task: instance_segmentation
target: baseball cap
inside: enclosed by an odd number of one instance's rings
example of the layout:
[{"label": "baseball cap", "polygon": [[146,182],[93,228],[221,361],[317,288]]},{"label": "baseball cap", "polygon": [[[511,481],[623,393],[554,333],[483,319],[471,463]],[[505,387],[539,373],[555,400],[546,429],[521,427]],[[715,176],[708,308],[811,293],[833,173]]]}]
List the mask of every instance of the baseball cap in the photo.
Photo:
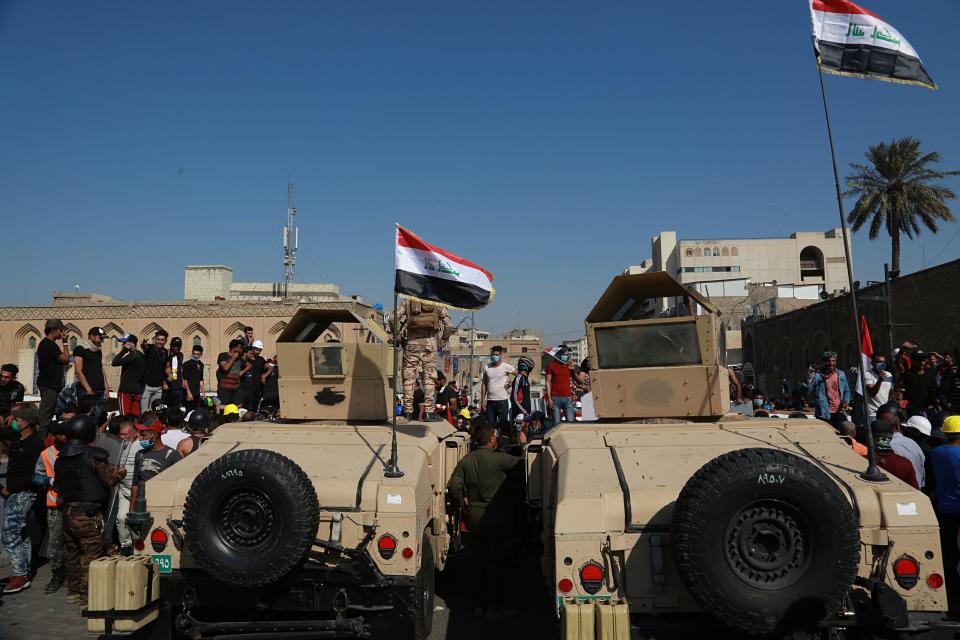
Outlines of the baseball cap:
[{"label": "baseball cap", "polygon": [[102,328],[97,326],[91,328],[88,332],[88,336],[96,336],[105,337],[106,334]]},{"label": "baseball cap", "polygon": [[138,339],[136,335],[130,334],[125,335],[127,336],[122,336],[117,338],[118,341],[124,343],[129,342],[137,345]]},{"label": "baseball cap", "polygon": [[229,404],[223,407],[223,415],[231,415],[235,414],[239,415],[239,407],[235,404]]},{"label": "baseball cap", "polygon": [[45,331],[49,331],[59,329],[63,329],[64,325],[63,320],[55,319],[48,319],[45,324]]},{"label": "baseball cap", "polygon": [[260,340],[256,340],[251,344],[252,348],[263,350],[263,342]]},{"label": "baseball cap", "polygon": [[164,426],[161,420],[153,420],[149,425],[145,424],[138,423],[135,425],[137,430],[141,432],[148,431],[152,431],[161,435],[164,431]]}]

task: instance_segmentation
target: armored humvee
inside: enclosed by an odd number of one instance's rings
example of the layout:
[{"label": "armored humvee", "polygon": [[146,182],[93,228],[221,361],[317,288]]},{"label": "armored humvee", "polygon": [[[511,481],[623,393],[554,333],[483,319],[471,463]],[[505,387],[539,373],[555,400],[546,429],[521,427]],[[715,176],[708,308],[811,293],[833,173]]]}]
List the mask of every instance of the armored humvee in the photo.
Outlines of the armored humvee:
[{"label": "armored humvee", "polygon": [[[874,483],[861,477],[868,464],[825,422],[807,419],[748,418],[729,414],[728,374],[720,359],[719,315],[709,302],[664,273],[617,276],[586,318],[597,424],[562,424],[527,446],[528,502],[542,536],[544,572],[555,600],[564,638],[581,640],[702,634],[724,637],[822,635],[826,637],[903,637],[956,630],[944,622],[947,602],[937,520],[928,497],[893,477]],[[662,299],[686,300],[684,316],[662,318]]]},{"label": "armored humvee", "polygon": [[[330,304],[321,309],[300,309],[278,339],[277,351],[282,370],[279,386],[284,423],[244,422],[220,426],[197,451],[144,484],[146,504],[135,508],[128,522],[137,528],[138,547],[155,561],[140,578],[120,580],[121,572],[143,558],[98,560],[91,565],[90,601],[86,613],[90,630],[117,636],[151,625],[152,638],[426,637],[432,624],[435,570],[442,569],[457,531],[446,519],[445,486],[456,464],[469,450],[468,437],[444,422],[402,424],[397,429],[398,459],[402,477],[384,477],[391,453],[392,349],[382,328],[372,320],[370,308],[357,304]],[[316,340],[335,322],[345,333],[358,329],[369,338],[363,340],[321,343]]]}]

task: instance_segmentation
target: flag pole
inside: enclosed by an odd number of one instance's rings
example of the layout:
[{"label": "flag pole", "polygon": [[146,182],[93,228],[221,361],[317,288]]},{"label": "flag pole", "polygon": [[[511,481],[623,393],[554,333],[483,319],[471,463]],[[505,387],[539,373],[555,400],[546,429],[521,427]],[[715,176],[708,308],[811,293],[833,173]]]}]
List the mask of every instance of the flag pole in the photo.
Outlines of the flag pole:
[{"label": "flag pole", "polygon": [[[831,155],[840,223],[842,231],[853,321],[856,343],[858,373],[862,392],[863,416],[868,420],[865,377],[863,359],[860,353],[862,346],[859,315],[855,288],[851,254],[852,249],[844,213],[843,200],[830,118],[822,71],[817,53],[817,67]],[[887,480],[887,476],[877,466],[875,443],[870,423],[865,428],[868,451],[868,466],[866,470],[861,476],[864,480],[878,482]]]},{"label": "flag pole", "polygon": [[385,469],[384,474],[385,478],[397,478],[405,476],[398,465],[397,420],[397,414],[395,404],[397,395],[398,379],[398,346],[400,342],[399,327],[397,315],[398,311],[398,295],[395,289],[394,295],[393,314],[392,318],[393,326],[393,392],[390,407],[392,415],[392,434],[390,459],[388,464]]}]

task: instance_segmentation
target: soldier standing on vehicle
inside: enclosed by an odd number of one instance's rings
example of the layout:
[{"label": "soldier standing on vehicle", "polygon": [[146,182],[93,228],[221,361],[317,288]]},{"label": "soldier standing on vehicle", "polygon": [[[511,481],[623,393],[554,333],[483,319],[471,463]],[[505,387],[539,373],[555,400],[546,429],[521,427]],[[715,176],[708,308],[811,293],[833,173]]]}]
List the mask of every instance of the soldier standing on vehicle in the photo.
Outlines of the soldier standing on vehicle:
[{"label": "soldier standing on vehicle", "polygon": [[504,607],[505,596],[510,584],[507,566],[509,547],[503,542],[512,538],[514,505],[511,493],[512,478],[522,469],[522,459],[497,450],[497,437],[495,429],[481,417],[474,428],[474,436],[479,448],[466,456],[458,463],[448,484],[448,489],[455,504],[464,509],[471,536],[468,549],[471,572],[471,587],[474,616],[493,621],[503,620],[513,614],[512,610]]},{"label": "soldier standing on vehicle", "polygon": [[427,411],[425,420],[438,420],[435,414],[436,396],[436,374],[437,350],[445,347],[451,334],[452,324],[446,307],[416,300],[410,300],[399,303],[395,317],[388,318],[387,327],[394,340],[398,340],[402,351],[403,413],[410,420],[416,415],[413,403],[413,396],[418,370],[423,372],[423,384]]},{"label": "soldier standing on vehicle", "polygon": [[108,462],[108,455],[105,450],[90,446],[97,436],[97,423],[91,416],[78,415],[62,426],[66,442],[56,462],[54,488],[63,500],[64,518],[63,532],[64,540],[64,560],[68,591],[67,602],[71,604],[85,603],[87,598],[88,570],[90,562],[105,555],[103,534],[104,528],[104,512],[109,500],[109,488],[119,483],[126,474],[126,469],[113,467]]}]

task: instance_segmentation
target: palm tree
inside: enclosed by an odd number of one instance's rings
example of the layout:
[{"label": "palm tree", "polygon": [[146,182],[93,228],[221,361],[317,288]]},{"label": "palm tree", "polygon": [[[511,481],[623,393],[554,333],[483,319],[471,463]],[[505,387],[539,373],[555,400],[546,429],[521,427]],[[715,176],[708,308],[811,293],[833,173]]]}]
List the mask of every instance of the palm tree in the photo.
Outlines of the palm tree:
[{"label": "palm tree", "polygon": [[900,239],[901,233],[912,239],[921,232],[921,224],[933,233],[938,232],[938,221],[954,222],[955,219],[945,201],[956,198],[955,192],[946,186],[933,182],[949,176],[960,175],[960,171],[938,171],[929,167],[941,160],[937,152],[921,153],[919,140],[909,136],[870,147],[865,155],[870,165],[851,163],[852,173],[847,176],[845,197],[859,197],[847,219],[855,232],[870,221],[869,238],[875,240],[884,227],[892,240],[891,270],[896,275],[900,270]]}]

